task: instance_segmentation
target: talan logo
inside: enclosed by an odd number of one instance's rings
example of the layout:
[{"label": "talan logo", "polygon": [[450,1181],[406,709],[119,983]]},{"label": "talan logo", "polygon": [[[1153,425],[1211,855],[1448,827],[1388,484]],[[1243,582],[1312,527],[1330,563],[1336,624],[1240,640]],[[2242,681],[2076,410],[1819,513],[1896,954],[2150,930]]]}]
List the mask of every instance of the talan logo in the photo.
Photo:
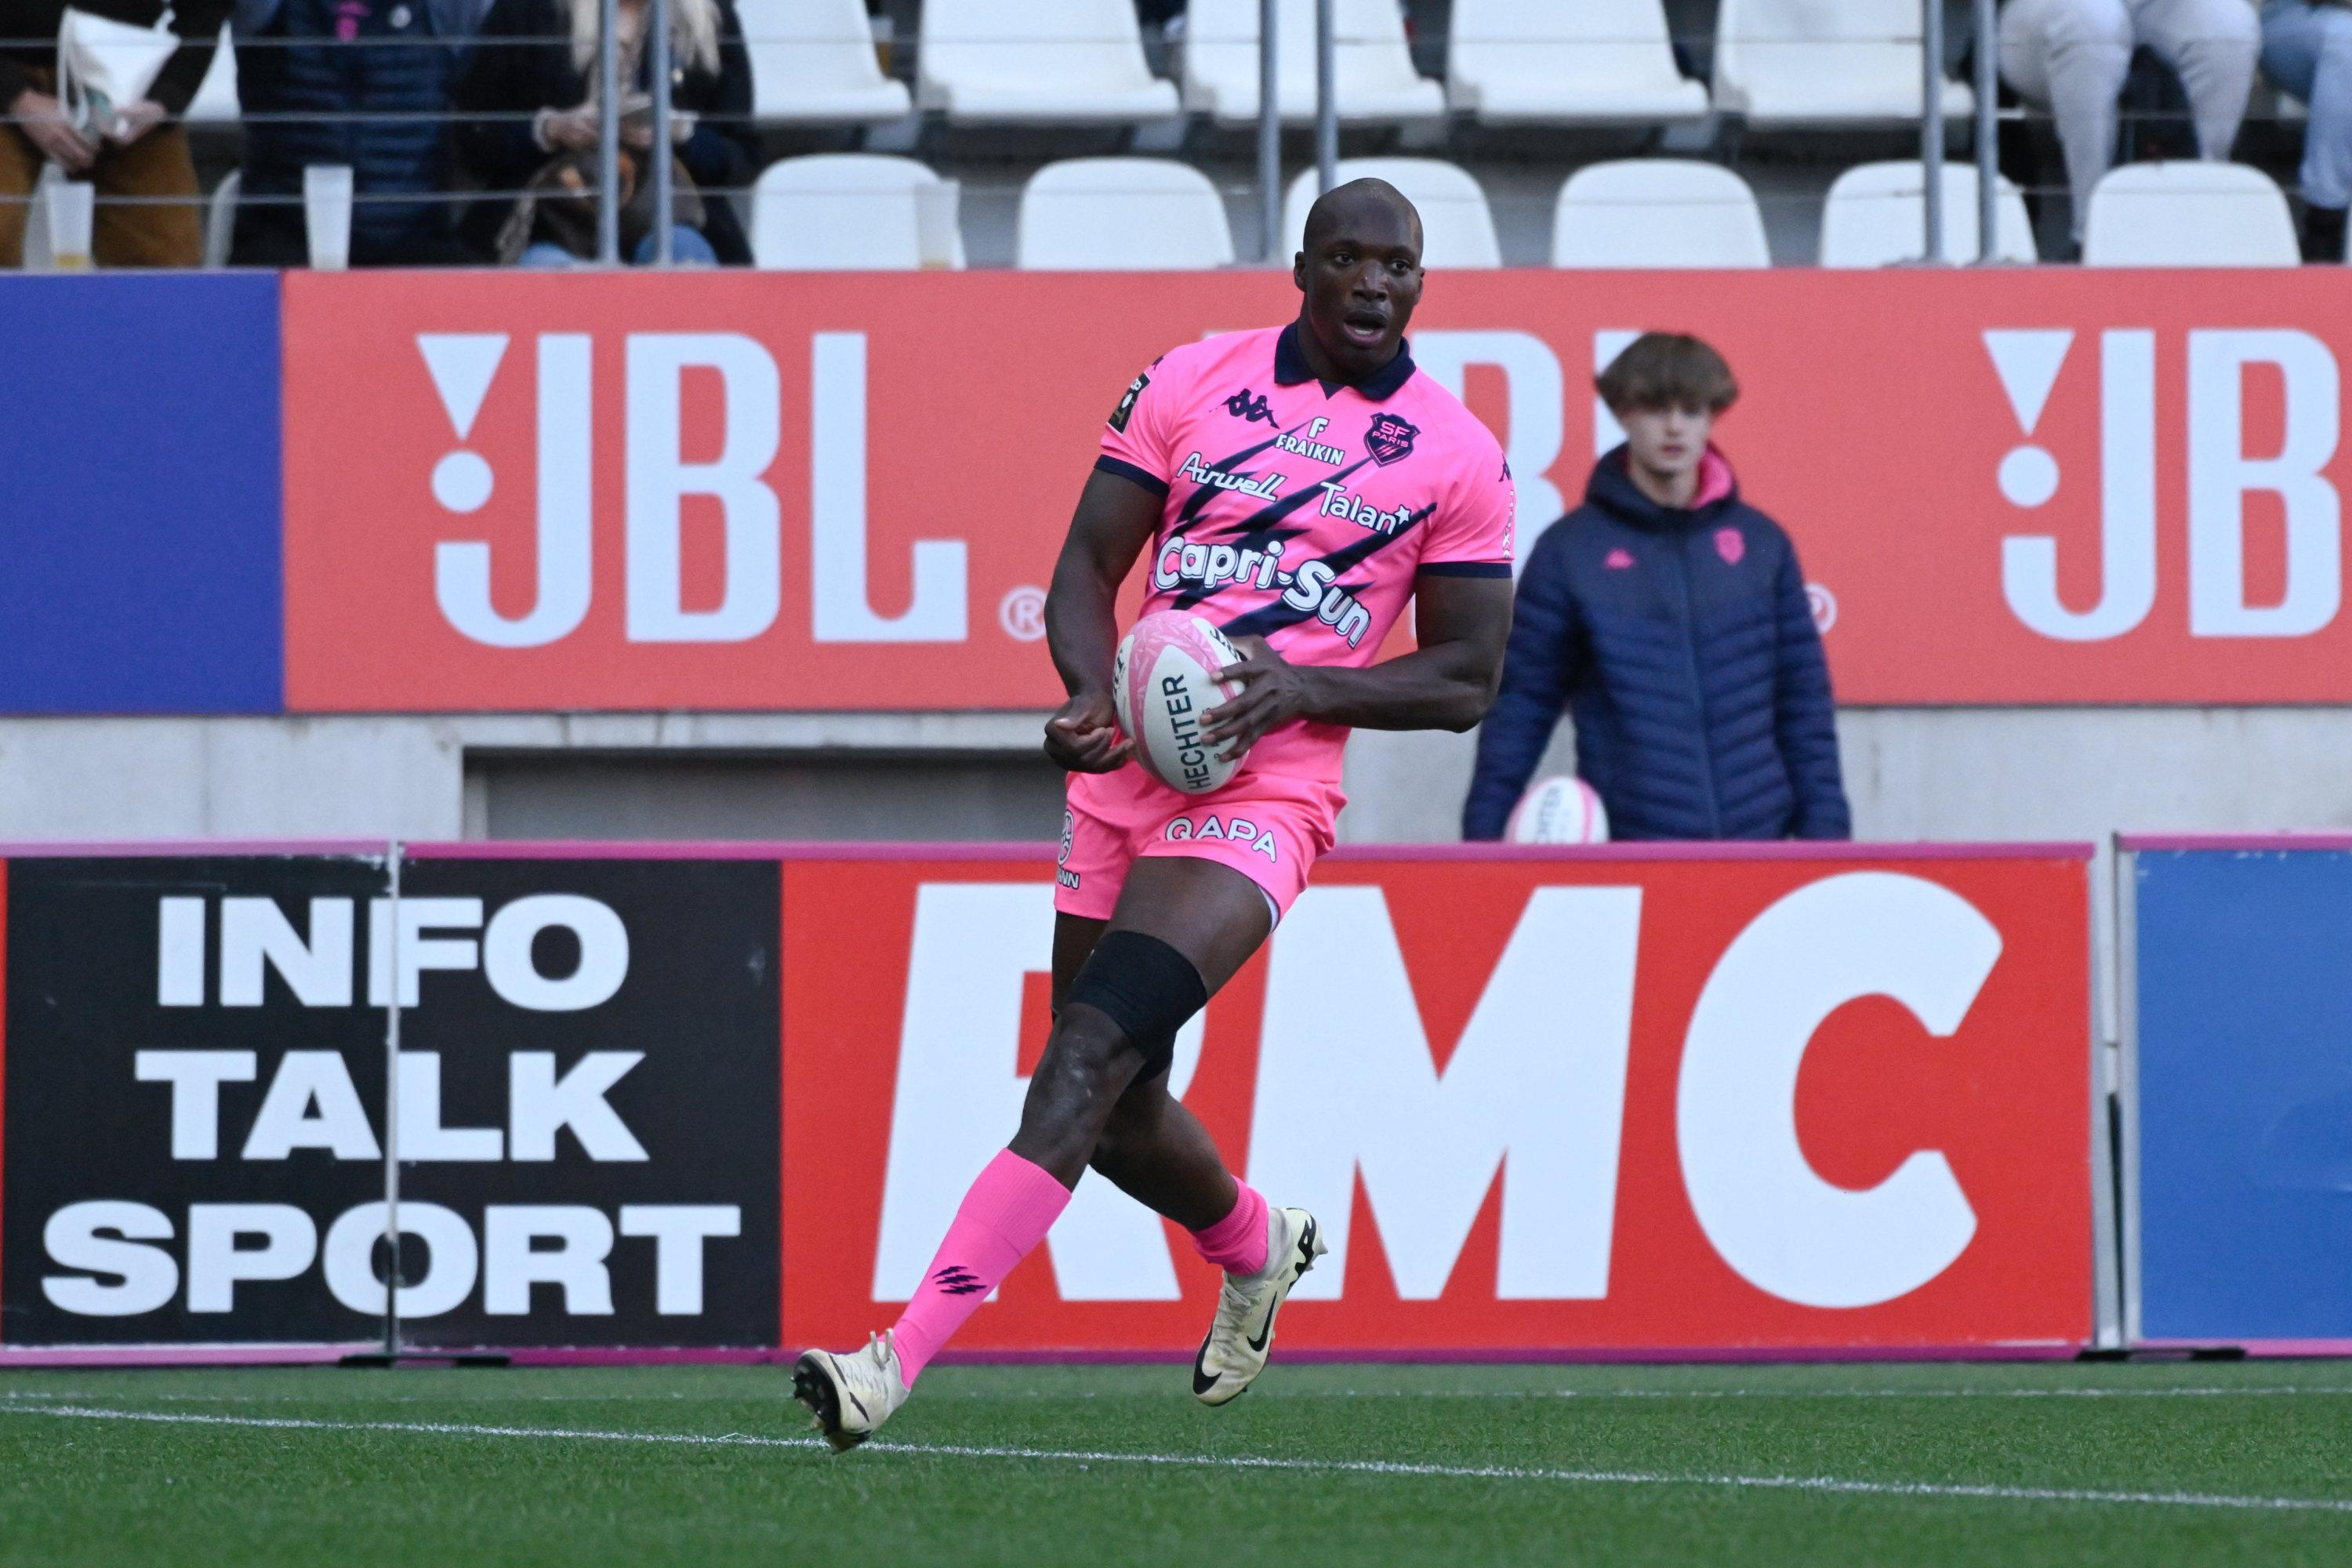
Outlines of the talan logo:
[{"label": "talan logo", "polygon": [[1368,452],[1380,466],[1387,467],[1410,456],[1419,432],[1417,427],[1394,414],[1381,413],[1374,416],[1368,428],[1365,440]]}]

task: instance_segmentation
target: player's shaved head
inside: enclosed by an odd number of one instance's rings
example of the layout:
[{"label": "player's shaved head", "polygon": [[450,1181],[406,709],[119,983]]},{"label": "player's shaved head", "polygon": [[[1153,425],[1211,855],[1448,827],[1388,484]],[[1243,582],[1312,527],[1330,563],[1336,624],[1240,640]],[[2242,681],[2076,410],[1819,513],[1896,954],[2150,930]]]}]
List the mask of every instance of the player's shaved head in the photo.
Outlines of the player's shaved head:
[{"label": "player's shaved head", "polygon": [[1367,178],[1339,185],[1322,195],[1307,212],[1293,276],[1304,297],[1298,328],[1299,342],[1318,378],[1355,384],[1374,376],[1394,361],[1423,289],[1423,226],[1412,202],[1387,182]]},{"label": "player's shaved head", "polygon": [[1423,228],[1416,207],[1398,190],[1383,179],[1363,178],[1339,184],[1322,194],[1311,205],[1304,226],[1303,240],[1310,247],[1339,232],[1402,230],[1410,235],[1410,244],[1417,258],[1423,244]]}]

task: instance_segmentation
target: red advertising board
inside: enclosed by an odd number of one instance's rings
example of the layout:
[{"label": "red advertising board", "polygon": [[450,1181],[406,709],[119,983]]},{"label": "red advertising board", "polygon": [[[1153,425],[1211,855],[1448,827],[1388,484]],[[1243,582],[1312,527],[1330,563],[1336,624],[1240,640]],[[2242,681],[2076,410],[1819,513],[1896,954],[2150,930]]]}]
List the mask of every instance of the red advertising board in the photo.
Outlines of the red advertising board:
[{"label": "red advertising board", "polygon": [[[1285,1349],[1337,1355],[1818,1352],[2081,1345],[2092,1332],[2087,928],[2084,856],[2049,851],[1644,858],[1628,850],[1591,857],[1339,854],[1180,1046],[1171,1081],[1236,1165],[1274,1201],[1314,1208],[1332,1250],[1285,1310]],[[1012,850],[998,857],[789,859],[783,880],[783,1135],[782,1344],[852,1344],[887,1323],[921,1274],[966,1184],[1008,1137],[1047,1025],[1051,863]],[[1181,1353],[1198,1342],[1218,1285],[1179,1231],[1090,1175],[1048,1241],[975,1316],[956,1348],[975,1352]]]},{"label": "red advertising board", "polygon": [[[1057,689],[1038,639],[1040,594],[1103,419],[1138,370],[1174,342],[1286,319],[1296,297],[1280,273],[1150,277],[1034,275],[545,277],[509,274],[289,274],[285,284],[286,701],[292,710],[1011,708],[1044,705]],[[2352,700],[2352,625],[2342,613],[2340,359],[2352,346],[2343,279],[2329,273],[2093,273],[2056,268],[2011,272],[1467,273],[1433,276],[1414,331],[1415,354],[1499,432],[1519,480],[1522,542],[1577,499],[1610,426],[1589,395],[1592,367],[1641,328],[1691,330],[1724,349],[1746,391],[1719,432],[1749,498],[1790,526],[1807,566],[1841,699],[1849,703],[2293,702]]]}]

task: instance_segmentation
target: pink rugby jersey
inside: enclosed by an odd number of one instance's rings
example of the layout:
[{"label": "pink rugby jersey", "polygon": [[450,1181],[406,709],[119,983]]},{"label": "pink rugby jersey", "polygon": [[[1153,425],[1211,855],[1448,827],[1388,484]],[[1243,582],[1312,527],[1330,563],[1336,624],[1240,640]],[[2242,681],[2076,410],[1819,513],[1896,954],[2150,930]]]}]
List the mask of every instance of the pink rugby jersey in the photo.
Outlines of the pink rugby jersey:
[{"label": "pink rugby jersey", "polygon": [[[1259,635],[1292,664],[1361,667],[1372,664],[1422,573],[1508,578],[1513,548],[1514,485],[1496,439],[1452,395],[1412,364],[1408,350],[1361,386],[1318,383],[1300,353],[1295,326],[1224,334],[1172,349],[1136,379],[1108,420],[1097,465],[1163,495],[1163,521],[1142,563],[1150,578],[1144,610],[1181,609],[1202,615],[1234,637]],[[1347,728],[1299,720],[1259,740],[1236,784],[1260,769],[1338,785]]]}]

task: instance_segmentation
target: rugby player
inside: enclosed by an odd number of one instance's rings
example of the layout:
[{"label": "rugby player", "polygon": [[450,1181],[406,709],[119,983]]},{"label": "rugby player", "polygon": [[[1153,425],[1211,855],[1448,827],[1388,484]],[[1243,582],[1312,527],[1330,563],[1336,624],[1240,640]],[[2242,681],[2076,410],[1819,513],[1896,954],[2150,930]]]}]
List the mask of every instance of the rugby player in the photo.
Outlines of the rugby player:
[{"label": "rugby player", "polygon": [[[1225,1273],[1219,1303],[1192,1372],[1194,1394],[1214,1406],[1243,1393],[1265,1365],[1276,1310],[1325,1247],[1306,1211],[1275,1206],[1231,1173],[1205,1129],[1168,1090],[1175,1034],[1263,943],[1333,840],[1349,729],[1468,731],[1496,696],[1512,610],[1513,481],[1494,437],[1412,360],[1404,334],[1423,291],[1422,225],[1412,205],[1386,183],[1363,179],[1328,191],[1311,208],[1293,272],[1304,302],[1294,323],[1172,348],[1135,380],[1112,413],[1055,569],[1046,607],[1048,645],[1070,697],[1045,724],[1045,752],[1071,773],[1056,897],[1052,1029],[1013,1140],[971,1185],[917,1294],[894,1326],[855,1352],[806,1352],[795,1364],[794,1393],[837,1450],[860,1444],[902,1405],[926,1364],[1048,1230],[1088,1167],[1190,1232],[1201,1255]],[[1222,789],[1186,795],[1144,774],[1115,722],[1116,593],[1140,557],[1150,580],[1145,610],[1188,609],[1221,624],[1243,658],[1221,673],[1243,690],[1207,716],[1203,735],[1247,762]],[[1391,625],[1417,599],[1416,651],[1375,663]]]}]

